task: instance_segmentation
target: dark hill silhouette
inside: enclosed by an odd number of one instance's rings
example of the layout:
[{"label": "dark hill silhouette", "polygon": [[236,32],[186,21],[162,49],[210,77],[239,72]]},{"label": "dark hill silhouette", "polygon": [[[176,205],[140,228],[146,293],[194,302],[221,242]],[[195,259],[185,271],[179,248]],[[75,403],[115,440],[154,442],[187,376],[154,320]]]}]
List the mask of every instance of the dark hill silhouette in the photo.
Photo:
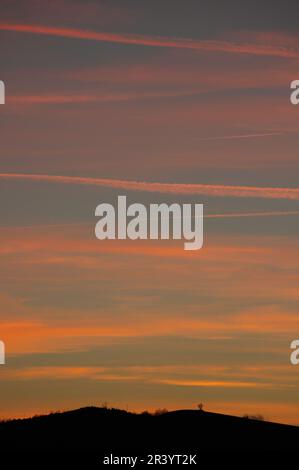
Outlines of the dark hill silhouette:
[{"label": "dark hill silhouette", "polygon": [[0,443],[2,450],[26,451],[69,452],[95,452],[98,456],[113,453],[120,455],[134,455],[134,453],[185,453],[218,450],[245,450],[249,451],[258,450],[294,450],[299,448],[299,428],[297,427],[195,410],[181,410],[154,415],[148,414],[136,414],[116,409],[89,407],[76,410],[19,420],[0,422]]}]

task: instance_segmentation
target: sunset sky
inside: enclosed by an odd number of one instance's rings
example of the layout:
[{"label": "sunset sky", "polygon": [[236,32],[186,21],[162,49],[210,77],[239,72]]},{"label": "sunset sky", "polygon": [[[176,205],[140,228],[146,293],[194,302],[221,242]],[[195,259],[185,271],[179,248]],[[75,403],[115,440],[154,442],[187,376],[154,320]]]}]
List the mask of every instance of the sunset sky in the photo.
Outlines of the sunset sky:
[{"label": "sunset sky", "polygon": [[[290,104],[290,82],[299,78],[298,6],[292,1],[172,1],[102,0],[22,1],[2,0],[0,15],[0,79],[6,83],[6,103],[0,107],[0,339],[6,343],[6,366],[0,366],[0,419],[105,403],[129,410],[195,408],[202,401],[207,410],[240,415],[261,413],[266,419],[299,425],[299,368],[290,364],[290,342],[299,338],[299,157],[299,107]],[[94,235],[96,206],[102,202],[116,203],[118,195],[126,195],[131,203],[204,203],[204,249],[186,252],[181,241],[98,241]]]}]

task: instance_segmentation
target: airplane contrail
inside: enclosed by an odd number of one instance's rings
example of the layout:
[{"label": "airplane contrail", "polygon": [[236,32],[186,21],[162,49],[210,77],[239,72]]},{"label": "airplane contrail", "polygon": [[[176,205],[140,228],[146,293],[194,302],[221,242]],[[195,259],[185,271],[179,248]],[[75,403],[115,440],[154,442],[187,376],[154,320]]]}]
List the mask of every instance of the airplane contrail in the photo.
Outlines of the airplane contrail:
[{"label": "airplane contrail", "polygon": [[239,212],[233,213],[211,214],[206,214],[205,213],[204,218],[210,218],[214,219],[223,218],[229,218],[256,217],[265,217],[288,216],[292,216],[299,215],[299,210],[297,211],[275,211],[253,212],[242,212],[244,213]]},{"label": "airplane contrail", "polygon": [[131,45],[187,49],[198,51],[213,52],[219,52],[243,54],[249,54],[261,56],[271,56],[285,58],[299,58],[299,51],[283,46],[272,46],[268,44],[248,43],[235,43],[227,41],[215,40],[206,40],[164,37],[149,35],[134,34],[112,33],[101,32],[68,28],[63,28],[33,24],[19,24],[2,22],[0,25],[0,30],[6,31],[44,35],[76,39],[115,43]]},{"label": "airplane contrail", "polygon": [[198,184],[171,183],[143,182],[114,179],[96,178],[92,177],[66,176],[42,174],[4,173],[0,173],[0,180],[16,180],[43,181],[51,183],[56,183],[95,186],[127,190],[148,192],[152,193],[154,192],[168,194],[203,195],[217,197],[257,198],[272,199],[276,199],[299,200],[299,188],[242,186]]},{"label": "airplane contrail", "polygon": [[217,136],[213,137],[214,136],[208,137],[198,138],[194,140],[201,141],[207,141],[228,140],[232,140],[256,138],[269,137],[278,136],[282,136],[286,134],[282,132],[267,132],[269,133],[264,133],[246,134]]},{"label": "airplane contrail", "polygon": [[[204,214],[203,217],[209,219],[241,218],[246,217],[244,218],[267,217],[294,216],[299,215],[299,210],[297,211],[275,211],[253,212],[244,212],[218,213]],[[20,230],[36,228],[48,229],[57,228],[67,228],[74,227],[78,228],[83,227],[89,227],[91,223],[87,222],[69,222],[71,223],[43,224],[13,225],[0,225],[0,232],[7,229]]]}]

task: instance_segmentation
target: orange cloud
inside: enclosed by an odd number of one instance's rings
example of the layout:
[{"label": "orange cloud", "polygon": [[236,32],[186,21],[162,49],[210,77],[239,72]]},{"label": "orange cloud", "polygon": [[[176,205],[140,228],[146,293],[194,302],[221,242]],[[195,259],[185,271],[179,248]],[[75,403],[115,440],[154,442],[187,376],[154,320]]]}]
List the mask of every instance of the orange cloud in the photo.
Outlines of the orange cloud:
[{"label": "orange cloud", "polygon": [[63,350],[66,346],[77,349],[88,345],[93,345],[104,339],[114,342],[118,339],[131,338],[174,336],[183,336],[187,337],[212,339],[233,337],[241,333],[278,334],[282,336],[293,336],[293,331],[299,331],[299,319],[294,315],[281,311],[272,310],[264,308],[234,315],[228,314],[211,319],[207,316],[200,318],[194,318],[186,316],[180,317],[165,313],[158,318],[150,315],[140,315],[139,320],[136,316],[119,319],[116,326],[113,319],[104,319],[87,323],[74,319],[67,324],[56,325],[51,322],[45,323],[34,321],[20,321],[12,323],[0,323],[1,333],[1,339],[8,345],[7,352],[11,354],[31,352],[43,352]]},{"label": "orange cloud", "polygon": [[236,381],[202,380],[194,380],[178,379],[172,380],[166,379],[164,380],[159,380],[159,382],[168,385],[172,385],[186,387],[196,387],[219,388],[267,388],[271,387],[271,384],[267,384],[254,382],[240,382]]},{"label": "orange cloud", "polygon": [[[61,379],[65,380],[70,379],[84,379],[104,381],[143,381],[153,383],[186,387],[224,388],[244,388],[248,389],[253,388],[277,388],[280,384],[264,383],[252,381],[241,381],[235,378],[234,380],[188,379],[184,378],[160,378],[154,374],[147,374],[147,369],[141,370],[141,367],[139,372],[134,374],[134,368],[124,368],[121,374],[117,368],[116,370],[103,367],[82,367],[72,366],[68,367],[46,366],[44,367],[31,367],[23,369],[13,370],[8,369],[1,374],[1,378],[10,379],[26,380],[39,379],[57,380]],[[172,370],[177,376],[178,372],[173,366]]]}]

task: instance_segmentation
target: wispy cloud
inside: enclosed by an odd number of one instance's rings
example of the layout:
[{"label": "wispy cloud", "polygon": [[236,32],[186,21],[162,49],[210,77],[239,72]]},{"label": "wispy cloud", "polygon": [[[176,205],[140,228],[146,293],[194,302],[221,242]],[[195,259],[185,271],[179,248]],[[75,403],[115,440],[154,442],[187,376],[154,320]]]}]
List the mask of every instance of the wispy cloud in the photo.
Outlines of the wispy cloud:
[{"label": "wispy cloud", "polygon": [[253,382],[224,381],[216,380],[196,380],[176,379],[172,380],[172,379],[159,380],[159,383],[184,387],[192,387],[223,388],[271,388],[273,384],[268,384]]},{"label": "wispy cloud", "polygon": [[272,56],[286,58],[299,58],[298,51],[290,47],[257,43],[243,43],[215,40],[204,40],[164,37],[149,35],[131,34],[111,33],[83,30],[79,29],[63,28],[33,24],[0,23],[0,30],[44,35],[76,39],[115,43],[133,45],[187,49],[198,51],[211,52],[219,52],[239,54],[248,54],[262,56]]},{"label": "wispy cloud", "polygon": [[29,95],[14,95],[9,97],[6,104],[21,105],[41,105],[64,104],[77,104],[103,102],[120,102],[144,100],[159,98],[171,98],[189,96],[195,95],[203,93],[203,90],[195,90],[162,92],[143,92],[135,93],[137,92],[116,93],[94,94],[51,94]]},{"label": "wispy cloud", "polygon": [[0,173],[0,180],[16,180],[43,181],[51,183],[55,183],[96,186],[126,190],[163,193],[168,194],[202,195],[216,197],[260,198],[271,199],[276,199],[299,200],[299,188],[274,187],[241,186],[219,185],[171,183],[143,182],[113,179],[73,176],[67,176],[40,174]]}]

